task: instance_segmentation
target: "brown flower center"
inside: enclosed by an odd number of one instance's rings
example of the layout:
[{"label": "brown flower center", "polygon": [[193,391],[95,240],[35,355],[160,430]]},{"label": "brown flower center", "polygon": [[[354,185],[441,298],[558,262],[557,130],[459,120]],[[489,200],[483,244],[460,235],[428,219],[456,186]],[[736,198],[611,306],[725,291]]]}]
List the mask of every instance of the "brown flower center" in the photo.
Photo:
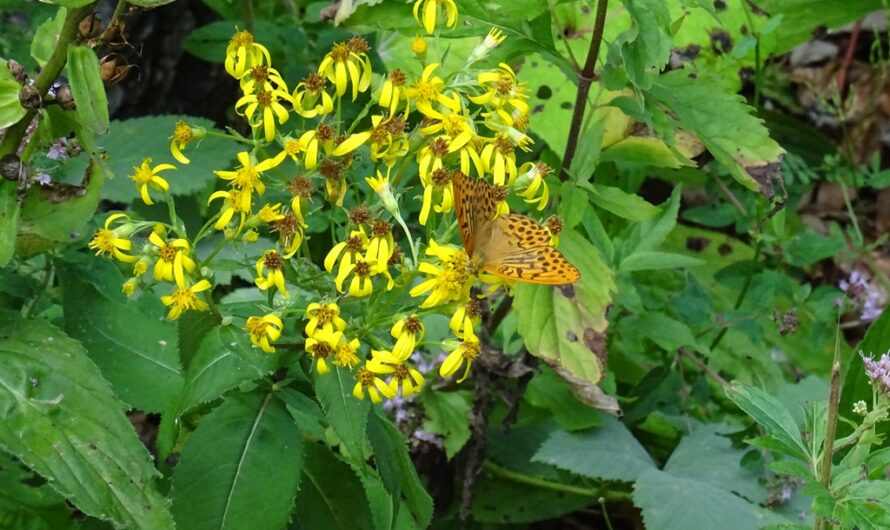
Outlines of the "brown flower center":
[{"label": "brown flower center", "polygon": [[441,158],[448,154],[448,141],[443,138],[438,138],[433,140],[430,144],[430,149],[437,158]]},{"label": "brown flower center", "polygon": [[283,270],[284,266],[283,262],[279,254],[275,251],[267,251],[264,255],[264,264],[267,269],[271,271],[276,270]]},{"label": "brown flower center", "polygon": [[432,177],[432,181],[436,187],[441,187],[452,181],[453,173],[445,168],[440,168],[433,172]]},{"label": "brown flower center", "polygon": [[361,237],[357,236],[350,236],[346,242],[346,247],[347,251],[354,253],[362,252],[360,251],[364,248],[364,243]]},{"label": "brown flower center", "polygon": [[304,81],[305,85],[309,91],[316,92],[320,92],[324,89],[326,82],[324,77],[316,73],[311,73],[306,77]]},{"label": "brown flower center", "polygon": [[385,221],[377,219],[372,224],[372,234],[376,237],[385,237],[390,234],[392,229],[392,225]]},{"label": "brown flower center", "polygon": [[389,77],[390,82],[395,86],[401,86],[405,84],[407,78],[404,72],[397,68],[390,72]]},{"label": "brown flower center", "polygon": [[330,52],[331,57],[338,62],[346,61],[349,57],[350,50],[348,44],[344,43],[336,43],[332,48]]},{"label": "brown flower center", "polygon": [[360,37],[352,37],[346,44],[349,50],[350,51],[356,54],[366,54],[369,50],[369,44],[364,38]]},{"label": "brown flower center", "polygon": [[415,314],[406,318],[404,322],[404,329],[408,332],[413,334],[417,334],[422,331],[423,327],[420,319]]}]

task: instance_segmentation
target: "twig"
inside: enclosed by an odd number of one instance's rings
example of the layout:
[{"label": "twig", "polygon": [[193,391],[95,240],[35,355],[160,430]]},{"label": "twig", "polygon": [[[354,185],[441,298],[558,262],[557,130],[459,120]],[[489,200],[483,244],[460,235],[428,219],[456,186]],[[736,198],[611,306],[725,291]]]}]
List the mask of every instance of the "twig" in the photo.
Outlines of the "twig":
[{"label": "twig", "polygon": [[607,9],[608,0],[598,0],[593,34],[585,64],[579,75],[578,84],[572,118],[566,147],[562,162],[560,178],[563,182],[568,179],[568,172],[576,152],[579,139],[581,126],[587,105],[590,88],[594,78],[596,62],[599,55],[604,29],[605,17]]},{"label": "twig", "polygon": [[682,356],[684,356],[691,361],[706,374],[723,387],[728,387],[729,383],[714,370],[690,351],[682,348],[679,351]]},{"label": "twig", "polygon": [[473,378],[475,382],[473,412],[471,423],[471,437],[460,453],[461,496],[458,516],[463,526],[469,520],[477,479],[485,461],[486,431],[489,417],[493,403],[491,389],[492,381],[491,372],[480,363],[475,363],[473,367]]},{"label": "twig", "polygon": [[[761,252],[761,242],[758,240],[755,247],[755,254],[752,260],[754,262],[751,269],[746,277],[745,282],[739,294],[733,307],[733,309],[739,309],[745,298],[752,283],[755,269]],[[728,326],[722,328],[718,334],[711,343],[708,349],[712,352],[719,344],[729,329]]]},{"label": "twig", "polygon": [[[840,399],[840,362],[839,353],[840,329],[838,325],[836,336],[836,342],[830,382],[830,388],[828,406],[828,414],[826,427],[825,440],[822,450],[822,461],[820,469],[820,482],[826,490],[830,490],[830,483],[834,442],[836,434],[839,403]],[[826,529],[826,520],[821,517],[817,517],[815,526],[816,530]],[[838,313],[838,324],[840,317]]]},{"label": "twig", "polygon": [[836,76],[836,82],[838,91],[840,98],[840,104],[842,109],[847,91],[845,86],[848,72],[852,61],[862,24],[862,20],[858,20],[853,26],[848,44],[841,64]]}]

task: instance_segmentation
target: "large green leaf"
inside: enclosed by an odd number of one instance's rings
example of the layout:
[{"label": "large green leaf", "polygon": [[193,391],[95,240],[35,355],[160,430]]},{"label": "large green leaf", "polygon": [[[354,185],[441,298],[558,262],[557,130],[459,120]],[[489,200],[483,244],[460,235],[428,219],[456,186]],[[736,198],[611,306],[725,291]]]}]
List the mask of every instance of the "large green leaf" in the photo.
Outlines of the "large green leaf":
[{"label": "large green leaf", "polygon": [[562,232],[560,239],[560,249],[565,255],[581,272],[581,279],[575,284],[559,287],[525,284],[515,286],[514,310],[518,318],[518,328],[530,353],[563,368],[576,377],[592,383],[597,383],[603,375],[602,360],[597,356],[603,354],[604,345],[601,340],[608,324],[605,317],[605,312],[615,288],[612,271],[604,262],[596,248],[574,230]]},{"label": "large green leaf", "polygon": [[64,499],[41,477],[5,453],[0,452],[0,528],[12,530],[57,530],[73,528],[74,523],[71,517],[71,512]]},{"label": "large green leaf", "polygon": [[471,408],[468,399],[460,393],[454,392],[424,392],[421,396],[426,414],[430,419],[423,424],[425,430],[442,436],[446,456],[449,460],[464,446],[469,439],[471,434],[469,425]]},{"label": "large green leaf", "polygon": [[[210,131],[214,127],[210,120],[186,116],[162,115],[111,122],[112,133],[103,140],[109,159],[107,164],[116,177],[107,182],[102,191],[102,198],[116,202],[129,203],[137,199],[139,195],[133,181],[126,176],[133,174],[133,166],[139,166],[146,157],[152,158],[154,165],[161,163],[176,163],[170,152],[170,138],[177,120],[182,120],[191,125],[203,127]],[[186,166],[180,166],[175,170],[163,172],[163,177],[170,183],[172,195],[187,195],[205,188],[215,177],[213,170],[230,168],[237,152],[244,150],[244,145],[218,138],[206,138],[188,145],[185,152],[191,162]]]},{"label": "large green leaf", "polygon": [[28,191],[22,204],[18,235],[16,242],[16,252],[24,257],[65,245],[75,238],[93,216],[100,198],[100,191],[105,180],[105,172],[102,164],[90,162],[80,186],[55,182],[46,186],[34,185]]},{"label": "large green leaf", "polygon": [[[864,355],[879,358],[883,353],[887,352],[890,345],[890,311],[886,310],[871,325],[857,348],[849,348],[849,353],[843,360],[844,375],[839,410],[842,415],[849,415],[853,408],[853,404],[862,399],[870,404],[874,390],[864,370],[864,365],[858,352],[862,351]],[[837,429],[842,433],[850,433],[851,427],[840,421]]]},{"label": "large green leaf", "polygon": [[[766,192],[771,190],[770,175],[778,169],[784,149],[770,137],[768,131],[761,120],[752,115],[753,109],[746,104],[742,97],[732,93],[718,77],[704,73],[694,74],[686,70],[677,70],[662,74],[647,93],[663,107],[679,127],[695,135],[737,181],[749,188]],[[665,135],[669,131],[660,131]]]},{"label": "large green leaf", "polygon": [[[644,88],[648,88],[657,74],[667,63],[670,56],[672,43],[670,33],[671,19],[667,4],[662,0],[625,0],[623,3],[631,18],[631,27],[617,39],[616,45],[620,45],[619,54],[623,63],[624,72],[631,84]],[[616,66],[614,62],[610,62],[609,67]]]},{"label": "large green leaf", "polygon": [[597,501],[592,497],[535,487],[484,474],[475,489],[472,507],[473,519],[481,523],[496,523],[504,525],[514,525],[554,519],[562,515],[580,510]]},{"label": "large green leaf", "polygon": [[173,511],[178,527],[196,530],[209,529],[284,528],[288,521],[300,480],[303,456],[302,438],[298,429],[282,403],[269,391],[233,395],[203,419],[189,439],[181,458],[174,471],[172,495]]},{"label": "large green leaf", "polygon": [[[140,304],[131,303],[120,291],[122,276],[110,260],[88,256],[87,261],[79,263],[55,261],[61,283],[66,332],[82,343],[121,399],[133,407],[148,412],[161,412],[180,392],[183,382],[183,373],[179,361],[177,328],[174,323],[160,319],[160,307],[153,314],[144,312]],[[110,285],[110,289],[96,286],[102,282]]]},{"label": "large green leaf", "polygon": [[801,438],[800,431],[790,411],[777,398],[758,388],[739,384],[734,384],[726,390],[728,397],[765,429],[769,438],[772,442],[770,448],[783,452],[788,455],[796,457],[805,461],[809,461],[809,453]]},{"label": "large green leaf", "polygon": [[655,463],[647,452],[620,421],[612,417],[604,416],[602,425],[584,432],[570,433],[562,431],[554,432],[540,448],[531,460],[537,462],[546,463],[585,477],[632,482],[643,472],[655,468]]},{"label": "large green leaf", "polygon": [[17,199],[17,188],[16,183],[4,180],[0,182],[0,268],[5,267],[14,254],[21,209]]},{"label": "large green leaf", "polygon": [[372,529],[370,513],[361,484],[351,468],[336,457],[327,446],[318,443],[305,445],[306,452],[301,484],[296,499],[295,522],[298,528],[309,530],[368,530]]},{"label": "large green leaf", "polygon": [[633,496],[634,504],[642,510],[643,520],[647,529],[654,530],[680,530],[714,528],[729,530],[751,530],[761,528],[767,525],[788,523],[787,520],[710,483],[677,476],[653,468],[645,471],[639,476],[635,484]]},{"label": "large green leaf", "polygon": [[316,373],[314,383],[317,397],[331,426],[341,441],[341,450],[356,462],[363,461],[363,448],[365,443],[367,418],[370,408],[369,402],[365,400],[357,400],[351,394],[355,381],[351,373],[340,367],[335,367],[329,373],[322,375]]},{"label": "large green leaf", "polygon": [[8,68],[0,68],[0,129],[4,129],[17,122],[28,112],[22,106],[19,99],[19,93],[22,87],[11,74]]},{"label": "large green leaf", "polygon": [[104,134],[109,128],[109,118],[108,103],[102,78],[98,58],[94,51],[88,46],[79,45],[77,46],[69,46],[67,52],[67,69],[71,90],[76,106],[75,111],[79,124],[88,128],[98,135]]},{"label": "large green leaf", "polygon": [[139,529],[173,529],[173,522],[166,501],[154,487],[153,478],[158,474],[152,466],[149,453],[139,440],[123,412],[124,405],[116,399],[98,369],[90,360],[81,346],[56,328],[42,321],[24,320],[17,315],[0,312],[0,363],[4,367],[0,374],[0,445],[38,473],[51,481],[51,485],[84,513],[113,522],[120,527]]}]

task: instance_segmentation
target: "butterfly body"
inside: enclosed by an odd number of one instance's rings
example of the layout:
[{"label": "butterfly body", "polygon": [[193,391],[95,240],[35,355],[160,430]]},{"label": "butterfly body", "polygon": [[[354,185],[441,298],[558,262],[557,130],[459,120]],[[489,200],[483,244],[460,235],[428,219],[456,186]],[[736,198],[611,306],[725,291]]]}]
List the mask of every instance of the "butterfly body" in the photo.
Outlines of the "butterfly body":
[{"label": "butterfly body", "polygon": [[464,245],[471,262],[482,270],[502,278],[540,284],[557,285],[572,283],[580,279],[580,273],[551,243],[551,233],[532,218],[519,214],[497,215],[497,207],[493,187],[480,179],[470,179],[458,171],[453,178],[458,223]]}]

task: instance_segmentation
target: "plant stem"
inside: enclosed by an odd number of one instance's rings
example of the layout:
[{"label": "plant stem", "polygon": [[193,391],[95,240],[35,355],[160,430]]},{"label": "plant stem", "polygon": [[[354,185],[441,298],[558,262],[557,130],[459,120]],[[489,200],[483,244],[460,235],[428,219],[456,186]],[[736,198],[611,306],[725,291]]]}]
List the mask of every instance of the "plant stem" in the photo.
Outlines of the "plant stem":
[{"label": "plant stem", "polygon": [[[840,366],[839,351],[840,329],[838,326],[834,356],[831,374],[826,431],[824,445],[822,449],[822,461],[820,469],[820,481],[826,490],[830,490],[830,480],[832,464],[832,459],[834,452],[833,446],[835,441],[840,395]],[[826,529],[826,520],[821,517],[817,517],[815,526],[816,530]]]},{"label": "plant stem", "polygon": [[840,186],[847,211],[852,225],[857,237],[856,245],[860,245],[864,244],[864,238],[860,229],[856,215],[852,205],[848,189],[845,183],[841,182]]},{"label": "plant stem", "polygon": [[483,462],[483,468],[494,475],[518,483],[544,489],[594,498],[598,498],[602,497],[606,499],[613,500],[626,499],[630,498],[630,493],[617,491],[611,492],[605,495],[598,490],[565,484],[551,481],[528,475],[500,466],[489,461]]},{"label": "plant stem", "polygon": [[251,33],[255,32],[254,31],[254,6],[252,0],[243,0],[242,3],[243,15],[245,26],[245,30]]},{"label": "plant stem", "polygon": [[47,255],[47,260],[44,273],[45,273],[43,285],[36,295],[23,310],[23,317],[27,319],[32,317],[33,312],[41,298],[43,297],[52,286],[54,278],[54,269],[52,260]]},{"label": "plant stem", "polygon": [[[49,58],[34,83],[39,95],[42,100],[50,88],[60,74],[66,63],[68,46],[74,40],[78,33],[78,25],[92,8],[93,3],[89,4],[78,8],[68,8],[64,21],[57,40]],[[36,115],[36,110],[29,110],[20,120],[8,128],[5,136],[0,144],[0,156],[16,152],[20,145],[29,125]]]},{"label": "plant stem", "polygon": [[[756,265],[761,253],[761,244],[759,240],[755,247],[755,253],[753,259],[754,263],[745,280],[745,282],[739,294],[733,307],[733,309],[738,309],[743,302],[752,283]],[[725,335],[728,331],[728,326],[724,326],[708,347],[711,352],[719,345]]]},{"label": "plant stem", "polygon": [[214,137],[221,138],[247,144],[249,145],[256,146],[257,142],[254,140],[246,138],[242,136],[219,132],[215,131],[208,130],[204,133],[206,137]]},{"label": "plant stem", "polygon": [[560,178],[563,182],[568,179],[568,172],[576,152],[581,130],[581,126],[586,108],[590,88],[593,81],[596,62],[599,55],[603,34],[608,0],[598,0],[593,34],[585,64],[579,75],[578,84],[571,123],[566,147],[562,162]]}]

